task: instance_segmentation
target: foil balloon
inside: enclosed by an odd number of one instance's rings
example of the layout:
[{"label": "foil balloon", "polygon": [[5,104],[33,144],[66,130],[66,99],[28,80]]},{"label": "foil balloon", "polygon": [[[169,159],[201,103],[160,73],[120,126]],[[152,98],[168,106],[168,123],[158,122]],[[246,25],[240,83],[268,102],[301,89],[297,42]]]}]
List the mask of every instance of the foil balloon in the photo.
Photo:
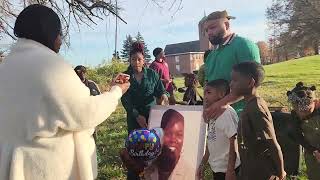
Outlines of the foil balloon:
[{"label": "foil balloon", "polygon": [[161,139],[163,135],[163,132],[161,128],[156,128],[158,129],[150,129],[152,130],[144,129],[138,129],[131,132],[128,136],[126,140],[125,145],[127,149],[130,156],[131,157],[138,160],[146,161],[150,161],[158,157],[161,151]]}]

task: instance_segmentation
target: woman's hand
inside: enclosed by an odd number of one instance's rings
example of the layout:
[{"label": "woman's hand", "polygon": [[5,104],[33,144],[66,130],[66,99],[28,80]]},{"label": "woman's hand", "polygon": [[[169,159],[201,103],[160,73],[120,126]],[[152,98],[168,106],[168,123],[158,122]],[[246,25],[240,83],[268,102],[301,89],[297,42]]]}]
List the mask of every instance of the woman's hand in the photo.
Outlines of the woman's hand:
[{"label": "woman's hand", "polygon": [[114,78],[111,84],[111,86],[117,86],[121,88],[122,90],[122,94],[123,94],[128,90],[130,86],[130,81],[129,83],[130,76],[126,74],[121,73],[117,75],[115,79]]},{"label": "woman's hand", "polygon": [[121,84],[129,82],[130,78],[130,75],[122,73],[119,73],[114,80],[116,84],[117,83]]},{"label": "woman's hand", "polygon": [[157,100],[157,104],[160,105],[169,105],[169,101],[167,96],[168,95],[164,94],[158,99]]},{"label": "woman's hand", "polygon": [[144,116],[140,115],[136,118],[137,122],[141,128],[147,128],[148,125],[147,124],[146,118]]}]

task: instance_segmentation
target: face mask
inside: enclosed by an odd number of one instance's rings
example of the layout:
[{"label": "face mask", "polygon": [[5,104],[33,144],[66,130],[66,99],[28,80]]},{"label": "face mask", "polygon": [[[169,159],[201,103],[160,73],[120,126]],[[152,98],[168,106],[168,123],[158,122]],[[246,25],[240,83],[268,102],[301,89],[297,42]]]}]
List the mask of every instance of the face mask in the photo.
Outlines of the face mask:
[{"label": "face mask", "polygon": [[288,96],[288,101],[293,105],[297,107],[299,111],[306,111],[310,109],[310,106],[313,101],[313,98],[307,97],[300,98],[296,93],[293,93]]}]

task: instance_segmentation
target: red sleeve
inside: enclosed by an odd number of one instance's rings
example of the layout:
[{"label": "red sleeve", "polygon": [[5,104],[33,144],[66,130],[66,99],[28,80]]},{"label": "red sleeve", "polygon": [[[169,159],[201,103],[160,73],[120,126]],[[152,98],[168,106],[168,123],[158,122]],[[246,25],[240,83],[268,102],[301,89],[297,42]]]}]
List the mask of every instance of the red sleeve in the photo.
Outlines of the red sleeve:
[{"label": "red sleeve", "polygon": [[160,69],[158,65],[157,67],[157,64],[153,62],[150,66],[149,68],[155,71],[155,72],[160,73]]}]

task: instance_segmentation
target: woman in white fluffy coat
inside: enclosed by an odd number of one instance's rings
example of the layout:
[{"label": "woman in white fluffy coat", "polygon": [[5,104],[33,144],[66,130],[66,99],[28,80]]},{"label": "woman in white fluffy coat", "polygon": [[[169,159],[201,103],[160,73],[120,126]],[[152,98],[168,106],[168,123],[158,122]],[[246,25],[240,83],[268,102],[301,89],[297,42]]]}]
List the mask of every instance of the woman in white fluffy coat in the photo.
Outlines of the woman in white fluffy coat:
[{"label": "woman in white fluffy coat", "polygon": [[97,168],[95,143],[92,137],[95,127],[104,121],[115,109],[121,96],[129,87],[129,83],[115,84],[110,91],[97,96],[90,96],[89,90],[80,80],[70,64],[66,63],[57,53],[61,45],[61,26],[59,18],[51,9],[40,5],[31,5],[20,13],[16,21],[14,31],[18,39],[11,49],[10,53],[0,67],[0,180],[91,180],[97,177]]}]

